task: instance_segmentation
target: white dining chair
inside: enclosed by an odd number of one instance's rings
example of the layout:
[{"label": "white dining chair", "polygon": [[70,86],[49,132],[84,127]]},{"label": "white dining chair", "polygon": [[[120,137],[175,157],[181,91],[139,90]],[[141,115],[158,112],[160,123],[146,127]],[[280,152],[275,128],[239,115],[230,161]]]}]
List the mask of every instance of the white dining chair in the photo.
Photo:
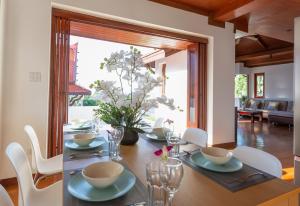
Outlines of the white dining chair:
[{"label": "white dining chair", "polygon": [[258,149],[252,147],[244,146],[237,146],[233,151],[233,155],[242,162],[260,170],[270,174],[276,177],[281,178],[282,174],[282,165],[280,161],[274,156],[273,155]]},{"label": "white dining chair", "polygon": [[24,128],[25,131],[31,144],[34,155],[35,163],[37,171],[36,176],[35,174],[34,182],[38,182],[37,178],[39,174],[43,175],[39,178],[39,180],[45,177],[46,176],[62,172],[63,168],[63,155],[59,155],[48,159],[43,158],[42,154],[41,153],[39,142],[36,134],[34,130],[30,125],[26,125]]},{"label": "white dining chair", "polygon": [[208,136],[207,132],[201,129],[197,128],[187,128],[184,133],[182,139],[187,142],[190,143],[197,145],[201,147],[207,147]]},{"label": "white dining chair", "polygon": [[63,185],[61,180],[45,188],[41,189],[37,189],[33,181],[32,176],[32,172],[29,161],[25,152],[20,144],[14,142],[8,145],[6,149],[6,153],[17,175],[17,178],[20,190],[19,198],[21,198],[22,206],[63,206],[62,196],[63,198]]},{"label": "white dining chair", "polygon": [[14,205],[9,195],[3,186],[0,183],[0,206],[14,206]]}]

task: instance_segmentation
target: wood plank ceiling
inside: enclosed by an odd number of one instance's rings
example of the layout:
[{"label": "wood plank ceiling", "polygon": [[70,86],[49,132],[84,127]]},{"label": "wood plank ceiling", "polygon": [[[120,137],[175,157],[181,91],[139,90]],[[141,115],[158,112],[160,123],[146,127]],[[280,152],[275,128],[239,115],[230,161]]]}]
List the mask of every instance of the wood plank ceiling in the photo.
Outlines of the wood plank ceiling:
[{"label": "wood plank ceiling", "polygon": [[249,33],[249,38],[245,37],[236,40],[236,62],[244,62],[249,67],[260,66],[293,62],[294,18],[300,16],[300,0],[149,0],[154,2],[204,15],[209,17],[209,23],[218,26],[224,26],[224,22],[230,22],[234,24],[236,29]]},{"label": "wood plank ceiling", "polygon": [[253,67],[271,65],[278,64],[289,63],[293,62],[293,44],[291,43],[260,35],[251,35],[253,36],[248,36],[236,39],[236,62],[242,62],[247,67]]},{"label": "wood plank ceiling", "polygon": [[293,42],[293,36],[294,18],[300,15],[300,0],[149,0],[151,1],[174,7],[208,16],[209,16],[209,21],[213,24],[217,22],[221,23],[228,22],[233,22],[237,29],[253,34],[258,34],[290,42]]}]

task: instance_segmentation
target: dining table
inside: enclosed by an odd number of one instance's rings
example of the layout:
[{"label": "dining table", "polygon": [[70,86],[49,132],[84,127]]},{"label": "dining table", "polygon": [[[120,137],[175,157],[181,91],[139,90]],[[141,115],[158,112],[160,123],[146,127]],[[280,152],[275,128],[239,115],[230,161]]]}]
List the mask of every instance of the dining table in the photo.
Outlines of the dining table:
[{"label": "dining table", "polygon": [[[173,206],[252,206],[256,205],[263,206],[299,206],[299,200],[300,188],[289,182],[274,177],[262,182],[234,191],[227,188],[223,185],[216,181],[204,172],[200,172],[195,168],[183,161],[184,173],[180,187],[174,196]],[[68,148],[64,148],[64,160],[63,164],[64,170],[63,182],[64,190],[64,206],[85,206],[89,205],[118,206],[133,206],[137,203],[147,201],[146,164],[157,158],[153,153],[162,147],[167,142],[159,142],[149,139],[141,135],[137,143],[129,146],[121,145],[120,150],[120,154],[123,159],[119,162],[126,168],[134,174],[136,178],[135,186],[126,194],[113,200],[102,202],[92,202],[80,200],[70,194],[68,190],[68,185],[73,175],[74,171],[77,172],[89,164],[101,161],[109,161],[106,143],[100,147],[104,151],[102,155],[92,156],[87,155],[85,158],[70,158],[70,154],[74,152]],[[194,151],[198,147],[191,144],[184,144],[180,146],[180,151]],[[64,142],[69,141],[74,135],[69,132],[64,132]],[[105,141],[107,138],[104,132],[99,134]],[[76,155],[82,151],[74,151]]]}]

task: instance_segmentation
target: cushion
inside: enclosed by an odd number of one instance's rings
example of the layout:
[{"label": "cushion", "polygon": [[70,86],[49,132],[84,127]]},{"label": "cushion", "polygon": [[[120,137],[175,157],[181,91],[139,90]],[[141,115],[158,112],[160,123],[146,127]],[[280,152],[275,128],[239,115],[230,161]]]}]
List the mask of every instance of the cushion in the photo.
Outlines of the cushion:
[{"label": "cushion", "polygon": [[292,117],[295,115],[291,112],[279,111],[273,111],[269,113],[269,116],[275,116],[288,117]]},{"label": "cushion", "polygon": [[252,109],[257,109],[257,102],[255,100],[251,99],[250,102],[250,106],[248,106]]},{"label": "cushion", "polygon": [[270,110],[274,111],[272,110],[278,110],[278,107],[279,103],[277,102],[269,102],[267,108],[265,109]]},{"label": "cushion", "polygon": [[294,102],[290,101],[288,102],[287,111],[290,112],[294,112]]}]

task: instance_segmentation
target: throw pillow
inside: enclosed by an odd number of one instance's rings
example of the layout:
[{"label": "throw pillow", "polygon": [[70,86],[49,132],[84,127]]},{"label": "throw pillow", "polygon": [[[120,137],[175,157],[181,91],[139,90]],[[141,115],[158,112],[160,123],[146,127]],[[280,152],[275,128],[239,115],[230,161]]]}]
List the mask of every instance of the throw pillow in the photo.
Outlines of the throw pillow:
[{"label": "throw pillow", "polygon": [[278,102],[269,102],[268,105],[267,110],[277,110],[278,108]]}]

